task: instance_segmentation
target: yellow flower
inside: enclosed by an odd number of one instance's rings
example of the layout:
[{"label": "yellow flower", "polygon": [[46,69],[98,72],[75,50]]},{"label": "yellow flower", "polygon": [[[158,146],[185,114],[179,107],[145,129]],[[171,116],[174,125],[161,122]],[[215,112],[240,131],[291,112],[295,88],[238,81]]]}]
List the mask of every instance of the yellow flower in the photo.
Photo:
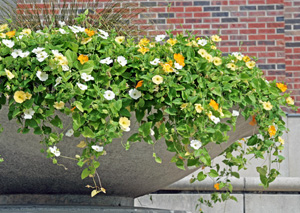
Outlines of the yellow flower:
[{"label": "yellow flower", "polygon": [[92,38],[90,37],[86,38],[83,38],[81,42],[81,44],[86,44],[92,40]]},{"label": "yellow flower", "polygon": [[294,105],[294,101],[291,97],[287,97],[289,98],[286,98],[286,102],[290,105]]},{"label": "yellow flower", "polygon": [[250,69],[251,69],[256,66],[254,65],[257,64],[253,61],[248,61],[247,63],[246,61],[246,66]]},{"label": "yellow flower", "polygon": [[232,63],[229,63],[225,66],[228,68],[232,70],[233,71],[235,71],[236,67],[236,65]]},{"label": "yellow flower", "polygon": [[140,40],[139,45],[139,46],[143,47],[141,46],[147,46],[150,41],[149,39],[145,38],[144,38]]},{"label": "yellow flower", "polygon": [[120,117],[119,122],[120,126],[124,128],[125,129],[129,128],[130,124],[130,120],[126,117]]},{"label": "yellow flower", "polygon": [[212,35],[211,38],[211,40],[215,42],[219,42],[223,40],[217,35]]},{"label": "yellow flower", "polygon": [[125,39],[125,37],[123,36],[119,36],[115,38],[115,41],[119,44],[121,44]]},{"label": "yellow flower", "polygon": [[54,59],[58,61],[59,63],[59,65],[64,66],[64,65],[68,65],[68,62],[67,57],[66,57],[62,55],[57,55],[57,57],[56,55]]},{"label": "yellow flower", "polygon": [[13,38],[11,37],[15,36],[16,31],[10,31],[5,34],[10,38]]},{"label": "yellow flower", "polygon": [[19,34],[24,35],[30,35],[32,31],[30,30],[32,29],[23,29],[21,33]]},{"label": "yellow flower", "polygon": [[21,91],[16,91],[14,94],[14,100],[18,103],[22,103],[26,100],[26,96],[25,92]]},{"label": "yellow flower", "polygon": [[276,86],[283,92],[285,92],[287,90],[287,86],[284,84],[280,83],[276,83]]},{"label": "yellow flower", "polygon": [[177,63],[183,67],[185,66],[184,59],[185,59],[184,56],[178,53],[179,54],[174,54],[174,58]]},{"label": "yellow flower", "polygon": [[283,138],[279,136],[278,139],[279,142],[283,145],[284,145],[284,141],[285,142]]},{"label": "yellow flower", "polygon": [[219,112],[221,117],[225,116],[224,115],[221,107],[217,110]]},{"label": "yellow flower", "polygon": [[6,34],[4,33],[0,33],[0,38],[6,38]]},{"label": "yellow flower", "polygon": [[163,84],[163,77],[162,77],[159,75],[155,75],[152,79],[153,83],[155,83],[157,85],[161,84],[162,82]]},{"label": "yellow flower", "polygon": [[164,71],[167,73],[173,72],[175,70],[172,68],[173,62],[171,61],[168,62],[163,64],[161,62],[161,66],[162,66]]},{"label": "yellow flower", "polygon": [[222,59],[218,57],[214,57],[213,60],[214,65],[218,66],[222,64]]},{"label": "yellow flower", "polygon": [[216,46],[212,45],[211,48],[211,49],[216,50],[217,49]]},{"label": "yellow flower", "polygon": [[85,33],[90,37],[92,37],[96,32],[92,30],[86,29],[85,28]]},{"label": "yellow flower", "polygon": [[201,104],[195,104],[195,108],[197,113],[201,113],[203,110],[204,109]]},{"label": "yellow flower", "polygon": [[269,101],[267,102],[262,102],[263,106],[264,109],[267,110],[271,110],[273,106],[272,105]]},{"label": "yellow flower", "polygon": [[8,24],[2,24],[4,25],[0,25],[0,32],[2,32],[8,28]]},{"label": "yellow flower", "polygon": [[199,49],[198,52],[202,57],[206,57],[204,56],[208,54],[206,50],[202,49]]},{"label": "yellow flower", "polygon": [[212,112],[210,111],[207,113],[206,113],[209,118],[211,118],[212,114]]},{"label": "yellow flower", "polygon": [[150,50],[148,49],[150,48],[145,47],[141,47],[141,48],[137,50],[137,51],[142,53],[143,55]]},{"label": "yellow flower", "polygon": [[168,43],[172,46],[173,46],[178,42],[176,41],[178,40],[171,38],[167,40],[167,44]]},{"label": "yellow flower", "polygon": [[244,56],[243,59],[244,62],[249,62],[250,60],[249,56]]},{"label": "yellow flower", "polygon": [[5,72],[7,76],[10,80],[14,78],[15,77],[9,70],[5,69]]},{"label": "yellow flower", "polygon": [[79,60],[81,64],[86,64],[84,63],[88,62],[89,58],[88,60],[88,56],[84,55],[81,54],[78,58],[78,60]]},{"label": "yellow flower", "polygon": [[53,106],[55,107],[53,108],[60,109],[64,108],[65,103],[61,101],[59,102],[55,102]]},{"label": "yellow flower", "polygon": [[203,57],[209,62],[213,62],[213,57],[209,54],[207,54]]},{"label": "yellow flower", "polygon": [[32,96],[32,94],[31,94],[27,92],[26,91],[25,96],[26,100],[30,100]]},{"label": "yellow flower", "polygon": [[269,127],[268,131],[271,138],[272,137],[276,134],[276,130],[277,131],[275,126],[274,125],[270,125],[272,126],[269,126]]},{"label": "yellow flower", "polygon": [[188,103],[185,103],[181,104],[180,109],[181,107],[181,110],[185,109],[188,105]]},{"label": "yellow flower", "polygon": [[218,102],[217,104],[213,99],[211,99],[209,104],[214,110],[218,110],[219,106]]}]

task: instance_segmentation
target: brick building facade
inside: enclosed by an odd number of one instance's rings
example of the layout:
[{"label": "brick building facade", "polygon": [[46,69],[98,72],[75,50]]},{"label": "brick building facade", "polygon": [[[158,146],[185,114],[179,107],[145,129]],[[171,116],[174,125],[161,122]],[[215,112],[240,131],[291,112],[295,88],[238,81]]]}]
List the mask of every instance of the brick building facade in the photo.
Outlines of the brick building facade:
[{"label": "brick building facade", "polygon": [[[239,51],[249,55],[259,58],[258,65],[264,72],[267,79],[272,80],[276,79],[288,83],[288,87],[291,92],[297,106],[300,106],[300,0],[205,0],[201,1],[195,0],[131,0],[113,0],[113,2],[119,2],[121,7],[123,4],[130,3],[133,8],[140,8],[143,12],[139,14],[133,22],[134,24],[138,24],[140,29],[146,29],[145,35],[149,37],[158,34],[164,33],[165,30],[172,29],[174,33],[178,32],[191,31],[200,36],[216,34],[220,34],[223,40],[218,47],[225,53],[229,53]],[[97,3],[100,10],[107,0],[76,0],[81,5]],[[29,0],[18,0],[18,7],[21,9],[35,9],[28,4]],[[37,0],[38,2],[43,3],[48,0]],[[72,4],[73,0],[67,0],[68,4]],[[295,113],[287,109],[285,110],[290,113]],[[64,0],[54,0],[57,2]]]}]

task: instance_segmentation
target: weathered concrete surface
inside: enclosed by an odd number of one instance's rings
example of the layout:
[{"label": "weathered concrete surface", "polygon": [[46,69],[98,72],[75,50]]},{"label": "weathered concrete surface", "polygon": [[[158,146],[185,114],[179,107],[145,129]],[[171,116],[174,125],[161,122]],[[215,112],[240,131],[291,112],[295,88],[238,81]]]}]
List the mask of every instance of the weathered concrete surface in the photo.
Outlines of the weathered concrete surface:
[{"label": "weathered concrete surface", "polygon": [[[58,158],[58,163],[64,164],[69,170],[64,170],[64,168],[53,165],[51,161],[46,159],[44,155],[40,153],[40,149],[45,147],[39,146],[40,137],[32,134],[28,134],[24,135],[16,133],[18,127],[14,121],[7,121],[7,109],[3,108],[0,112],[0,120],[4,128],[4,132],[0,136],[0,140],[1,154],[5,161],[0,164],[0,194],[88,194],[92,191],[84,187],[88,184],[92,185],[92,179],[81,180],[80,176],[82,169],[77,166],[76,162],[65,159]],[[188,169],[184,171],[179,169],[173,163],[169,163],[174,153],[167,152],[165,142],[161,140],[156,143],[155,150],[158,156],[162,158],[163,164],[157,164],[152,156],[153,150],[151,146],[145,143],[133,143],[129,151],[125,151],[119,140],[114,140],[113,143],[106,147],[107,155],[100,158],[100,167],[98,171],[101,177],[103,187],[106,188],[108,195],[128,197],[137,197],[160,189],[180,179],[194,171]],[[241,115],[238,119],[238,125],[235,133],[230,133],[230,141],[221,145],[211,144],[207,148],[213,158],[221,152],[234,141],[242,137],[248,136],[256,132]],[[80,139],[64,137],[64,140],[57,145],[63,155],[73,157],[82,151],[75,145],[79,143]],[[137,132],[138,126],[131,126],[131,134]],[[126,133],[122,141],[126,142],[130,134]]]},{"label": "weathered concrete surface", "polygon": [[223,203],[214,204],[214,208],[210,208],[206,206],[198,206],[197,210],[195,205],[200,204],[198,200],[202,195],[206,200],[211,196],[207,194],[201,194],[200,192],[196,194],[151,194],[152,202],[150,198],[150,195],[146,195],[135,199],[135,206],[142,207],[159,208],[163,208],[173,210],[183,210],[194,213],[199,213],[199,207],[206,213],[214,213],[218,212],[233,213],[243,213],[243,195],[239,194],[235,194],[239,202],[236,202],[231,200]]}]

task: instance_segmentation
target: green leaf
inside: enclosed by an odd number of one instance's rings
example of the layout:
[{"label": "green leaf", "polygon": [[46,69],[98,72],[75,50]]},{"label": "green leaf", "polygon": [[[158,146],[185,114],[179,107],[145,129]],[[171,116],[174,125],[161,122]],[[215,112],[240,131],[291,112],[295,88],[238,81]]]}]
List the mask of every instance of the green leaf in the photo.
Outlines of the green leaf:
[{"label": "green leaf", "polygon": [[237,178],[241,178],[240,177],[239,173],[235,172],[231,172],[231,175]]},{"label": "green leaf", "polygon": [[174,108],[168,108],[164,110],[165,112],[171,115],[177,115],[177,110]]},{"label": "green leaf", "polygon": [[56,115],[55,118],[50,121],[51,124],[57,127],[62,129],[63,128],[63,124],[60,118]]},{"label": "green leaf", "polygon": [[128,140],[128,141],[132,142],[141,141],[141,139],[138,133],[135,133],[129,137]]},{"label": "green leaf", "polygon": [[81,178],[84,179],[89,176],[90,172],[88,168],[86,168],[82,171],[81,176]]},{"label": "green leaf", "polygon": [[75,101],[74,103],[77,109],[81,111],[82,112],[84,112],[84,110],[82,106],[82,103],[78,101]]},{"label": "green leaf", "polygon": [[34,134],[39,135],[43,134],[43,132],[41,128],[40,127],[36,127],[35,129],[34,127]]},{"label": "green leaf", "polygon": [[152,122],[148,122],[143,124],[139,127],[139,131],[143,137],[145,137],[149,135],[150,134],[150,130],[152,125]]},{"label": "green leaf", "polygon": [[121,113],[119,114],[126,117],[130,117],[131,115],[129,111],[127,109],[123,108],[124,109],[121,109],[119,113]]},{"label": "green leaf", "polygon": [[73,129],[76,130],[84,124],[85,122],[84,118],[78,113],[80,112],[74,112],[72,113],[73,123]]},{"label": "green leaf", "polygon": [[258,135],[254,135],[248,140],[247,145],[249,146],[253,146],[259,142],[257,136]]},{"label": "green leaf", "polygon": [[67,58],[68,62],[68,66],[71,68],[72,68],[75,61],[77,61],[77,54],[74,52],[70,50],[67,50],[65,54],[65,55]]},{"label": "green leaf", "polygon": [[210,177],[214,178],[219,176],[218,172],[215,170],[213,169],[212,168],[208,174]]},{"label": "green leaf", "polygon": [[202,172],[199,172],[197,176],[198,181],[204,181],[202,180],[206,179],[207,175],[205,174],[204,174],[203,170]]},{"label": "green leaf", "polygon": [[85,125],[84,130],[82,133],[83,136],[87,138],[94,138],[95,136],[94,132],[88,127],[86,126]]},{"label": "green leaf", "polygon": [[153,157],[154,157],[156,162],[158,163],[162,163],[162,162],[161,158],[156,155],[156,153],[153,153]]},{"label": "green leaf", "polygon": [[87,62],[81,67],[83,68],[79,69],[80,74],[85,73],[89,75],[91,75],[92,72],[94,68],[94,62],[95,61],[91,60]]},{"label": "green leaf", "polygon": [[141,121],[145,115],[145,111],[143,110],[136,110],[136,117],[138,122],[142,122]]}]

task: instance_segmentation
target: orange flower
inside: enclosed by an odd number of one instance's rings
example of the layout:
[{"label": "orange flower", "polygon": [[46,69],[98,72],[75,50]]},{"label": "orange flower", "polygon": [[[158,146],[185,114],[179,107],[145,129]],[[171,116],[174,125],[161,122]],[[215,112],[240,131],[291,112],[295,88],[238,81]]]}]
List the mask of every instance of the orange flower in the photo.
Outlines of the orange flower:
[{"label": "orange flower", "polygon": [[142,80],[138,82],[135,88],[137,89],[138,88],[142,86],[144,81]]},{"label": "orange flower", "polygon": [[173,62],[171,60],[168,62],[163,64],[163,63],[160,64],[163,68],[164,71],[168,73],[172,72],[175,70],[171,67],[173,66]]},{"label": "orange flower", "polygon": [[90,37],[92,37],[96,32],[92,30],[86,29],[85,28],[85,33]]},{"label": "orange flower", "polygon": [[284,84],[280,83],[276,83],[276,86],[283,92],[285,92],[287,90],[287,86]]},{"label": "orange flower", "polygon": [[143,55],[150,50],[149,49],[149,48],[142,46],[141,48],[137,50],[137,51],[142,53]]},{"label": "orange flower", "polygon": [[82,54],[78,57],[78,61],[79,60],[81,64],[83,64],[87,62],[89,61],[87,60],[89,60],[87,55],[82,55]]},{"label": "orange flower", "polygon": [[214,184],[214,188],[217,190],[221,189],[220,188],[220,184],[219,183],[215,183],[217,184]]},{"label": "orange flower", "polygon": [[276,127],[274,125],[270,125],[272,126],[269,126],[268,132],[269,132],[270,137],[274,136],[276,133]]},{"label": "orange flower", "polygon": [[179,54],[174,54],[174,58],[179,65],[184,66],[185,66],[184,60],[184,56],[178,53]]},{"label": "orange flower", "polygon": [[219,106],[219,104],[215,102],[215,101],[211,99],[209,104],[214,110],[218,110]]},{"label": "orange flower", "polygon": [[256,119],[255,120],[256,115],[253,115],[252,117],[252,121],[249,122],[250,125],[253,126],[257,124]]},{"label": "orange flower", "polygon": [[15,36],[16,31],[10,31],[5,34],[10,38],[13,38],[11,37]]},{"label": "orange flower", "polygon": [[71,110],[72,113],[76,108],[76,106],[74,106]]}]

